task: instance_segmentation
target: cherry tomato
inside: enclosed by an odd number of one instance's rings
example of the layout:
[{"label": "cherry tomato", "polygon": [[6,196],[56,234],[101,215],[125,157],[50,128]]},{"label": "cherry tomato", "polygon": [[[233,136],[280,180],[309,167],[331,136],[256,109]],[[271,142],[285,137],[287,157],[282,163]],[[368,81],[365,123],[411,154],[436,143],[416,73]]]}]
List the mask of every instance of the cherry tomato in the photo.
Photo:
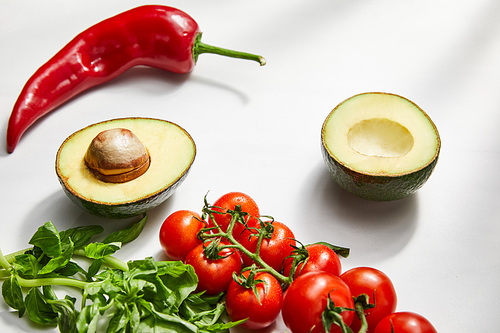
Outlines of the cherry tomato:
[{"label": "cherry tomato", "polygon": [[[259,254],[263,261],[279,272],[283,267],[283,262],[286,257],[289,256],[293,249],[292,244],[294,247],[296,243],[293,232],[285,224],[275,221],[271,223],[273,231],[269,238],[263,237],[260,247]],[[256,252],[258,240],[258,231],[253,230],[248,237],[242,237],[239,241],[245,248],[254,253]],[[243,261],[246,266],[250,266],[253,262],[247,255],[242,254]],[[268,228],[264,228],[265,231]]]},{"label": "cherry tomato", "polygon": [[397,312],[389,315],[385,317],[379,322],[373,333],[437,333],[437,330],[433,326],[427,319],[420,315],[412,312]]},{"label": "cherry tomato", "polygon": [[[241,326],[250,329],[261,329],[269,326],[275,322],[281,310],[283,299],[283,294],[280,283],[275,277],[268,273],[264,272],[258,272],[253,279],[263,281],[256,284],[255,289],[260,298],[257,298],[252,288],[248,288],[239,284],[233,280],[228,289],[226,297],[226,306],[227,312],[232,321],[237,321],[243,319],[248,318]],[[246,277],[249,277],[250,271],[246,271],[242,274]]]},{"label": "cherry tomato", "polygon": [[[325,271],[337,276],[339,276],[341,272],[341,263],[339,258],[335,251],[323,244],[313,244],[305,246],[305,248],[309,254],[306,263],[298,263],[295,273],[295,278],[303,274],[314,271]],[[284,275],[289,277],[292,266],[293,258],[287,258],[284,263]]]},{"label": "cherry tomato", "polygon": [[[256,227],[260,224],[257,219],[260,215],[259,209],[255,201],[249,196],[240,192],[230,192],[225,194],[212,205],[217,208],[212,209],[219,212],[225,212],[228,210],[234,210],[236,206],[240,205],[243,212],[247,212],[250,216],[247,220],[248,227]],[[226,232],[231,220],[231,214],[222,214],[214,213],[213,215],[216,222],[221,228],[221,229]],[[233,231],[233,235],[238,241],[243,235],[246,227],[242,224],[237,222],[234,226]]]},{"label": "cherry tomato", "polygon": [[[233,278],[233,272],[239,273],[241,271],[242,265],[241,257],[238,251],[231,248],[224,248],[218,251],[218,254],[223,258],[217,259],[209,259],[205,253],[204,248],[203,242],[196,247],[186,256],[185,263],[186,264],[192,265],[198,277],[198,285],[197,290],[200,291],[206,290],[206,294],[214,295],[226,291]],[[204,246],[208,246],[211,242],[206,242]],[[220,245],[228,245],[222,242],[221,241]]]},{"label": "cherry tomato", "polygon": [[184,260],[187,254],[194,248],[202,242],[197,236],[198,232],[205,226],[205,223],[201,221],[201,217],[195,212],[187,210],[181,210],[173,213],[166,218],[160,229],[159,235],[160,243],[166,255],[172,260]]},{"label": "cherry tomato", "polygon": [[[291,283],[284,295],[282,310],[282,315],[285,325],[294,333],[303,333],[310,332],[315,333],[324,332],[322,322],[322,314],[326,308],[328,301],[328,297],[332,300],[337,307],[342,307],[353,309],[353,301],[351,293],[347,285],[339,277],[327,272],[321,271],[315,271],[301,275]],[[354,316],[354,311],[345,310],[341,313],[344,323],[347,325],[351,324]],[[334,323],[331,327],[330,332],[341,332],[341,328]]]},{"label": "cherry tomato", "polygon": [[[374,268],[368,267],[355,267],[343,273],[340,277],[350,288],[353,297],[357,297],[362,294],[366,294],[369,298],[369,303],[376,304],[374,308],[364,310],[368,326],[367,332],[373,332],[376,326],[382,318],[392,313],[396,310],[397,300],[396,292],[392,282],[386,274]],[[350,327],[356,332],[360,330],[361,323],[356,315]]]}]

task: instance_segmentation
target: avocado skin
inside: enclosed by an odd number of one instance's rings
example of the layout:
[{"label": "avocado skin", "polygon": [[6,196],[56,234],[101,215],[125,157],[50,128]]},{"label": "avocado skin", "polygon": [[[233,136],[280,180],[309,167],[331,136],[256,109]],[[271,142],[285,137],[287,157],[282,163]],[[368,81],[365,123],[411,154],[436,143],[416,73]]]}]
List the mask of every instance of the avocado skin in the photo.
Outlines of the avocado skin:
[{"label": "avocado skin", "polygon": [[112,204],[87,200],[69,190],[65,185],[58,173],[58,179],[65,193],[73,203],[91,214],[102,217],[116,219],[122,219],[141,215],[156,207],[168,199],[175,191],[180,184],[184,181],[188,174],[191,167],[191,165],[182,175],[171,184],[160,191],[143,199],[132,202],[117,204]]},{"label": "avocado skin", "polygon": [[345,190],[361,198],[376,201],[389,201],[402,199],[412,194],[422,187],[428,179],[433,171],[438,159],[439,151],[435,158],[428,164],[422,168],[405,174],[393,176],[383,176],[363,174],[356,171],[342,164],[331,156],[322,143],[321,148],[324,161],[332,177],[339,186]]}]

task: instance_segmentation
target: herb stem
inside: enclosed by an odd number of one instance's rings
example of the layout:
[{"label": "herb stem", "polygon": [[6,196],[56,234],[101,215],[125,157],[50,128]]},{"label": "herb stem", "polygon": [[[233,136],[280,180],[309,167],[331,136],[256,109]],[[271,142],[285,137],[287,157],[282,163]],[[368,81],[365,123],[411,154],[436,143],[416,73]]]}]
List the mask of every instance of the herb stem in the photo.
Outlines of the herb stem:
[{"label": "herb stem", "polygon": [[14,262],[16,256],[21,255],[25,253],[27,252],[25,251],[31,250],[27,248],[27,249],[20,250],[12,253],[5,255],[5,259],[10,263]]},{"label": "herb stem", "polygon": [[[102,259],[102,260],[108,267],[113,268],[119,269],[123,271],[128,271],[128,266],[126,263],[119,259],[115,257],[111,256],[107,256],[103,258]],[[73,254],[79,256],[86,257],[84,248],[75,248]]]},{"label": "herb stem", "polygon": [[0,251],[0,266],[6,270],[9,271],[11,270],[11,268],[10,264],[6,258],[3,254],[1,250]]},{"label": "herb stem", "polygon": [[66,286],[75,287],[80,289],[84,289],[88,284],[93,283],[100,283],[98,282],[86,282],[71,278],[45,278],[27,279],[17,276],[18,281],[20,286],[28,288],[37,287],[48,285],[53,285]]}]

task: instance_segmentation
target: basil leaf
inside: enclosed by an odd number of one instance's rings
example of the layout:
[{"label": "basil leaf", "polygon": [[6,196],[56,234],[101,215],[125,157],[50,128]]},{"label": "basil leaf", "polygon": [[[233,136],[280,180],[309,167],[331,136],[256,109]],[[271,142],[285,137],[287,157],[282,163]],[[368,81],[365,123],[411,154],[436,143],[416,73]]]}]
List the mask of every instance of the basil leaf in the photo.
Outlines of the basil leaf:
[{"label": "basil leaf", "polygon": [[119,243],[111,243],[107,244],[101,243],[90,243],[92,244],[88,244],[85,248],[85,256],[92,259],[101,259],[105,257],[113,254],[121,248],[121,244]]},{"label": "basil leaf", "polygon": [[157,266],[153,258],[149,257],[142,260],[137,260],[126,262],[129,269],[128,274],[129,278],[145,278],[148,276],[154,276],[158,273]]},{"label": "basil leaf", "polygon": [[162,304],[162,308],[167,309],[166,312],[177,311],[181,303],[197,288],[198,279],[192,266],[186,265],[179,261],[167,261],[155,262],[153,258],[147,258],[143,260],[130,261],[127,263],[130,270],[124,274],[130,279],[142,279],[147,281],[154,285],[156,289],[154,293],[148,293],[145,289],[145,299],[156,304]]},{"label": "basil leaf", "polygon": [[127,325],[129,321],[129,316],[127,310],[127,308],[123,306],[119,306],[119,307],[115,312],[114,316],[109,321],[106,333],[123,332],[127,332]]},{"label": "basil leaf", "polygon": [[192,294],[183,302],[179,310],[180,314],[189,321],[195,324],[199,327],[201,332],[228,332],[229,329],[238,325],[245,321],[245,319],[235,322],[224,323],[221,318],[225,311],[225,305],[219,302],[224,294],[222,293],[218,295],[209,295],[205,296],[203,292]]},{"label": "basil leaf", "polygon": [[89,265],[88,271],[86,274],[86,278],[89,280],[96,275],[99,271],[102,265],[102,261],[101,259],[97,259],[95,260],[94,260],[90,266]]},{"label": "basil leaf", "polygon": [[78,315],[78,312],[76,311],[74,306],[76,299],[68,296],[63,299],[51,300],[47,300],[53,311],[58,314],[58,325],[60,333],[76,333],[76,323]]},{"label": "basil leaf", "polygon": [[95,333],[97,329],[97,325],[99,317],[99,313],[98,309],[99,305],[98,303],[91,303],[83,308],[78,316],[77,315],[76,326],[77,332]]},{"label": "basil leaf", "polygon": [[107,236],[102,242],[105,243],[119,242],[123,244],[130,242],[136,239],[142,231],[148,219],[146,214],[142,219],[137,222],[133,224],[128,228],[114,232]]},{"label": "basil leaf", "polygon": [[160,276],[161,282],[162,280],[164,286],[176,297],[169,300],[174,306],[179,307],[184,300],[193,292],[195,291],[198,283],[198,279],[193,267],[189,265],[185,265],[181,262],[176,262],[178,263],[175,267],[174,265],[172,270]]},{"label": "basil leaf", "polygon": [[55,227],[51,222],[47,222],[37,230],[30,240],[29,244],[39,247],[44,253],[51,257],[56,257],[60,255],[62,251],[62,247],[59,233]]},{"label": "basil leaf", "polygon": [[85,270],[80,266],[77,263],[70,261],[65,266],[58,269],[54,271],[56,273],[60,275],[65,276],[67,277],[72,276],[78,273],[86,274]]},{"label": "basil leaf", "polygon": [[14,269],[21,277],[26,278],[36,278],[38,271],[40,267],[39,263],[35,257],[31,254],[24,254],[15,256],[15,261],[13,264]]},{"label": "basil leaf", "polygon": [[103,232],[104,228],[102,226],[94,225],[87,226],[82,226],[73,228],[60,232],[60,238],[62,243],[66,243],[68,239],[71,239],[74,244],[75,248],[83,247],[89,243],[92,237]]},{"label": "basil leaf", "polygon": [[66,245],[64,251],[59,255],[51,259],[39,272],[40,275],[50,273],[64,266],[69,263],[70,259],[72,258],[74,247],[73,248],[73,244],[70,239],[68,244]]},{"label": "basil leaf", "polygon": [[57,313],[53,312],[51,306],[47,304],[45,297],[41,293],[38,288],[34,287],[29,290],[26,296],[25,301],[26,310],[29,317],[33,322],[46,325],[49,324],[57,324]]},{"label": "basil leaf", "polygon": [[58,299],[52,287],[48,285],[44,285],[43,287],[42,285],[42,293],[44,296],[46,300],[56,300]]},{"label": "basil leaf", "polygon": [[19,312],[19,317],[22,317],[25,311],[25,304],[23,300],[23,295],[22,290],[17,279],[15,275],[11,275],[8,279],[3,282],[2,287],[2,294],[5,301],[7,305]]},{"label": "basil leaf", "polygon": [[139,300],[144,312],[150,313],[151,315],[147,317],[143,317],[139,325],[138,332],[148,332],[185,333],[195,333],[199,332],[197,326],[184,319],[183,319],[178,316],[168,314],[157,311],[151,303],[144,300]]}]

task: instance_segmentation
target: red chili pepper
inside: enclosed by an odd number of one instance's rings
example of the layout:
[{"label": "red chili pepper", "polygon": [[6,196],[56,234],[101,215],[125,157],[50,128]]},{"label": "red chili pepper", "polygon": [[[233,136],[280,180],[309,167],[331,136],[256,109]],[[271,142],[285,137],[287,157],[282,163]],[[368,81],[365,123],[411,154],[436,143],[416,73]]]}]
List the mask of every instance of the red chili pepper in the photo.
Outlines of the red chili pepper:
[{"label": "red chili pepper", "polygon": [[252,60],[264,65],[266,61],[263,57],[247,53],[224,49],[201,43],[201,33],[197,23],[187,14],[180,10],[171,7],[156,5],[147,5],[132,9],[100,22],[79,34],[32,75],[25,85],[16,102],[9,120],[7,132],[7,151],[12,153],[24,132],[38,119],[80,93],[86,90],[115,78],[133,66],[140,65],[155,67],[176,73],[187,73],[193,70],[199,54],[206,53],[213,53],[231,57]]}]

